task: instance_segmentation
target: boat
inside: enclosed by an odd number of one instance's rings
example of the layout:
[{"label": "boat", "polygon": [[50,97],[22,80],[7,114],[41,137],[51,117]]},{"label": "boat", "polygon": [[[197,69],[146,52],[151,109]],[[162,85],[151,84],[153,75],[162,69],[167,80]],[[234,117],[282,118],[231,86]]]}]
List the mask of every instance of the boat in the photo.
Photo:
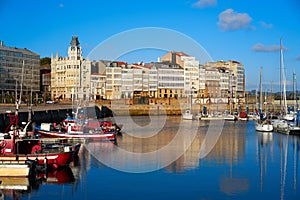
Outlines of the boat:
[{"label": "boat", "polygon": [[182,118],[185,120],[193,120],[194,118],[192,113],[190,109],[186,109],[184,113],[182,114]]},{"label": "boat", "polygon": [[107,121],[100,121],[96,119],[87,119],[82,122],[76,118],[69,117],[62,121],[62,125],[57,126],[53,123],[41,123],[41,125],[35,127],[35,133],[41,135],[41,137],[56,138],[80,139],[91,141],[97,140],[98,141],[117,141],[117,136],[116,138],[117,132],[115,132],[121,128],[117,129],[115,125],[111,122]]},{"label": "boat", "polygon": [[280,133],[284,133],[288,134],[289,132],[289,124],[287,120],[281,119],[274,119],[276,120],[272,120],[272,123],[274,130],[275,131]]},{"label": "boat", "polygon": [[262,121],[258,120],[255,123],[255,125],[256,131],[265,132],[272,132],[273,130],[273,126],[269,120]]},{"label": "boat", "polygon": [[273,130],[273,126],[271,122],[267,117],[263,115],[262,108],[263,103],[262,94],[262,67],[260,70],[260,99],[259,110],[260,111],[256,110],[257,118],[255,122],[255,127],[256,131],[265,132],[272,132]]},{"label": "boat", "polygon": [[226,114],[223,118],[224,120],[229,121],[236,121],[237,119],[235,115],[229,114],[227,116]]},{"label": "boat", "polygon": [[237,117],[229,112],[229,111],[226,110],[223,115],[223,119],[227,121],[236,121],[237,119]]},{"label": "boat", "polygon": [[[295,113],[290,111],[291,110],[287,108],[286,91],[286,84],[285,73],[283,73],[284,68],[283,63],[282,41],[282,39],[280,39],[280,96],[281,94],[280,101],[280,105],[281,115],[279,119],[273,120],[272,119],[272,123],[276,132],[288,134],[291,132],[297,132],[297,128],[298,129],[295,125],[295,123],[292,123],[296,120],[295,116],[296,117]],[[283,93],[281,90],[282,90],[282,86],[281,81],[283,78]],[[295,73],[294,75],[294,82],[295,80]],[[283,101],[283,105],[282,106],[281,101]]]},{"label": "boat", "polygon": [[28,137],[24,138],[20,136],[20,129],[18,126],[18,106],[17,104],[15,114],[8,113],[10,119],[10,123],[5,132],[0,134],[0,163],[5,164],[20,164],[25,163],[29,160],[33,160],[37,162],[37,164],[45,167],[56,168],[69,165],[78,152],[81,144],[74,144],[66,143],[66,141],[60,140],[56,142],[48,142],[47,140]]},{"label": "boat", "polygon": [[[281,111],[283,115],[282,118],[285,120],[290,121],[294,121],[295,117],[295,114],[290,112],[287,107],[286,89],[286,79],[284,71],[283,53],[282,42],[282,38],[280,38],[280,81],[283,80],[283,92],[280,91],[281,97],[281,99],[280,104],[282,100],[283,102],[283,107],[281,103],[280,105],[281,107]],[[281,82],[280,83],[280,90],[282,89]]]},{"label": "boat", "polygon": [[64,166],[68,166],[71,161],[73,161],[74,156],[78,153],[81,144],[57,143],[47,143],[46,140],[38,139],[18,139],[13,135],[5,135],[4,138],[0,139],[0,162],[3,163],[10,164],[24,162],[29,159],[30,160],[36,160],[38,165],[50,167],[57,168]]},{"label": "boat", "polygon": [[248,121],[248,114],[245,112],[241,112],[239,115],[238,119],[241,121]]}]

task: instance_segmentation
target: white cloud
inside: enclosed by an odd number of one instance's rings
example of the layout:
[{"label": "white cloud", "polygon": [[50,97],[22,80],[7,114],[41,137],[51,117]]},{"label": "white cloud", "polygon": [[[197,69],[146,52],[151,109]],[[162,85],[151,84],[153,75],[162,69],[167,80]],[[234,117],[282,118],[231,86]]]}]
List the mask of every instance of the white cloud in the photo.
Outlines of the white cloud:
[{"label": "white cloud", "polygon": [[273,28],[273,24],[267,24],[266,22],[262,21],[260,23],[261,26],[267,29],[269,29]]},{"label": "white cloud", "polygon": [[217,4],[217,0],[198,0],[197,2],[193,4],[193,6],[201,8],[208,7],[216,6]]},{"label": "white cloud", "polygon": [[252,18],[246,13],[238,13],[236,12],[232,9],[228,9],[219,14],[219,20],[217,24],[223,31],[231,31],[245,28],[254,29],[254,27],[251,27],[250,24],[252,20]]},{"label": "white cloud", "polygon": [[[280,46],[278,45],[276,45],[266,46],[260,43],[258,43],[254,45],[251,49],[252,51],[261,52],[275,52],[280,50]],[[284,50],[288,50],[288,48],[284,47],[281,48]]]}]

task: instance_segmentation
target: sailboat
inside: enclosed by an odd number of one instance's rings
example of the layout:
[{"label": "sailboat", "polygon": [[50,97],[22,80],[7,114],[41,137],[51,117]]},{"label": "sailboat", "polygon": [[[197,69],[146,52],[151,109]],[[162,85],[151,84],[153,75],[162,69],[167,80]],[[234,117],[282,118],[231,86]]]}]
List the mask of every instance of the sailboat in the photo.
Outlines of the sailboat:
[{"label": "sailboat", "polygon": [[267,132],[272,132],[273,130],[273,126],[270,121],[263,116],[262,109],[262,103],[263,105],[262,98],[262,68],[260,68],[260,100],[259,109],[258,118],[256,120],[255,125],[256,131]]},{"label": "sailboat", "polygon": [[287,106],[286,93],[286,80],[285,73],[282,73],[284,69],[283,57],[282,46],[282,39],[280,39],[280,64],[281,72],[283,76],[283,95],[284,105],[283,109],[284,107],[283,114],[283,119],[289,121],[293,121],[294,119],[294,113],[292,113],[288,112]]},{"label": "sailboat", "polygon": [[[273,126],[275,131],[282,133],[289,134],[289,122],[293,120],[294,120],[294,114],[288,113],[287,109],[286,90],[286,80],[284,71],[283,60],[282,44],[282,40],[280,37],[280,95],[281,97],[280,102],[283,101],[283,107],[281,103],[280,104],[280,110],[282,113],[282,119],[274,120],[272,122]],[[281,82],[283,78],[283,92],[282,90],[282,86]]]},{"label": "sailboat", "polygon": [[294,120],[294,121],[289,124],[289,134],[300,134],[300,110],[298,108],[297,92],[296,75],[294,72],[293,78],[294,86],[295,102],[296,116]]}]

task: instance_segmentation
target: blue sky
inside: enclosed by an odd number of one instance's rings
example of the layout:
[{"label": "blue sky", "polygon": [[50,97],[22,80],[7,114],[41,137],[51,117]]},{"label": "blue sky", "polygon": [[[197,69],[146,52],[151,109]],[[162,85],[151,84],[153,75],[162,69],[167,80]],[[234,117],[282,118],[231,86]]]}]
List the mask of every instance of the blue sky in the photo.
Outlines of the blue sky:
[{"label": "blue sky", "polygon": [[[300,2],[296,0],[196,0],[129,0],[125,1],[119,0],[104,1],[54,0],[34,0],[30,1],[0,0],[0,17],[1,21],[0,32],[0,39],[8,46],[25,47],[45,57],[57,52],[63,56],[67,56],[67,48],[73,35],[78,36],[85,56],[100,43],[118,33],[136,28],[151,27],[165,28],[177,31],[195,40],[207,51],[214,61],[221,60],[236,60],[244,64],[246,76],[246,85],[248,89],[255,89],[259,78],[259,68],[263,66],[263,81],[267,90],[271,89],[271,82],[274,83],[275,91],[279,80],[279,48],[280,36],[283,40],[284,52],[284,64],[288,82],[292,82],[293,71],[300,77]],[[151,51],[140,55],[146,56],[143,61],[156,61],[157,56],[161,56],[162,51]],[[128,62],[139,62],[142,58],[138,56],[123,57]],[[291,90],[292,86],[288,84],[287,89]]]}]

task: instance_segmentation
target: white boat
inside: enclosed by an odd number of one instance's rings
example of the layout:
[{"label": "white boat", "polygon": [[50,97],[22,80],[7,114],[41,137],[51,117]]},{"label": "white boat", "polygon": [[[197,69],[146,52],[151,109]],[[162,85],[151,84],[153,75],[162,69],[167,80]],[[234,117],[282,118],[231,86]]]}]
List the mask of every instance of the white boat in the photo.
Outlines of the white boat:
[{"label": "white boat", "polygon": [[257,120],[255,123],[255,125],[256,131],[265,132],[272,132],[273,130],[273,126],[269,121],[265,120],[266,121]]},{"label": "white boat", "polygon": [[300,135],[300,127],[295,125],[294,123],[291,123],[289,127],[289,134],[291,134]]},{"label": "white boat", "polygon": [[192,113],[190,109],[186,109],[184,113],[182,114],[182,118],[185,120],[193,120],[194,118]]},{"label": "white boat", "polygon": [[236,121],[237,119],[238,118],[234,115],[228,114],[229,115],[224,115],[223,118],[224,120],[229,121]]},{"label": "white boat", "polygon": [[274,131],[282,133],[284,133],[288,134],[289,132],[289,125],[288,121],[284,120],[276,119],[277,120],[272,120],[272,123]]},{"label": "white boat", "polygon": [[260,98],[259,111],[255,124],[256,131],[265,132],[272,132],[273,130],[273,126],[271,122],[272,121],[267,120],[266,117],[263,116],[262,111],[262,107],[261,107],[263,103],[262,94],[262,67],[260,70]]},{"label": "white boat", "polygon": [[294,113],[287,113],[287,114],[283,116],[283,120],[284,119],[288,121],[292,121],[296,118],[295,117]]},{"label": "white boat", "polygon": [[[282,39],[280,39],[280,76],[283,81],[283,92],[280,94],[284,95],[280,98],[283,100],[283,106],[281,107],[281,111],[283,111],[283,119],[289,121],[294,121],[295,117],[295,114],[293,113],[288,112],[287,106],[286,91],[286,79],[284,69],[283,55],[282,48]],[[281,88],[281,84],[280,82],[280,86]]]},{"label": "white boat", "polygon": [[248,121],[248,117],[238,117],[238,120],[243,121]]}]

